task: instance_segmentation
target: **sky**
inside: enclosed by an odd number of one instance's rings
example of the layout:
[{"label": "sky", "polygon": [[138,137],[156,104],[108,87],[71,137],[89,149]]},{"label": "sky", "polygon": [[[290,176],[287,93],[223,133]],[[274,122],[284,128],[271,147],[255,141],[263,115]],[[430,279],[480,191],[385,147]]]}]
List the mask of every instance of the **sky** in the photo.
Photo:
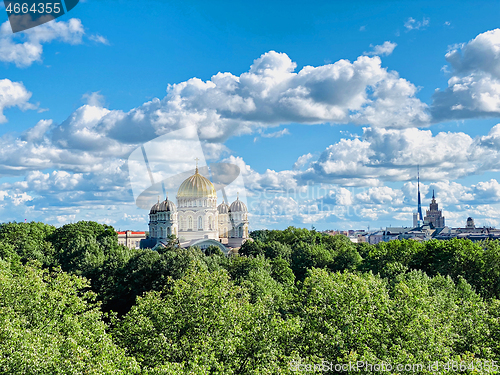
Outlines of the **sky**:
[{"label": "sky", "polygon": [[[242,2],[214,1],[154,1],[86,0],[56,20],[13,35],[4,8],[0,9],[0,221],[41,221],[58,226],[81,220],[94,220],[122,230],[147,230],[148,210],[136,204],[137,196],[129,160],[134,151],[175,131],[193,127],[207,163],[228,163],[239,166],[249,213],[250,229],[281,229],[292,226],[320,229],[375,229],[388,226],[411,226],[417,200],[417,165],[420,169],[420,187],[424,209],[429,205],[433,192],[449,226],[464,226],[468,216],[473,217],[477,226],[500,226],[500,3],[496,1],[309,1],[264,1]],[[236,191],[228,186],[228,194],[234,199]],[[194,164],[195,155],[185,155]]]}]

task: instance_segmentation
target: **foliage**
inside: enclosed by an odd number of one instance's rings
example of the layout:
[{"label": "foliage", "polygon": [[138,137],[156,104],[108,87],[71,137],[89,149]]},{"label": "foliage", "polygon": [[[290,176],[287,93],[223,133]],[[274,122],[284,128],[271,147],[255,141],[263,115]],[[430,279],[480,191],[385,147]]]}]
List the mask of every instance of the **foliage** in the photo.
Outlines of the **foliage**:
[{"label": "foliage", "polygon": [[261,230],[250,233],[253,239],[242,246],[238,256],[227,257],[214,245],[203,252],[197,248],[180,249],[177,238],[171,237],[167,246],[156,251],[149,249],[130,249],[118,244],[116,232],[110,226],[84,221],[56,228],[42,223],[8,223],[0,225],[0,372],[28,374],[76,373],[213,374],[293,374],[292,363],[318,364],[324,360],[339,363],[362,361],[374,363],[423,363],[452,360],[462,361],[495,359],[500,357],[500,241],[473,242],[461,239],[420,243],[412,240],[383,242],[376,245],[353,243],[346,236],[332,236],[311,230],[290,227],[284,230]]},{"label": "foliage", "polygon": [[95,294],[88,290],[89,283],[81,278],[69,275],[60,271],[49,272],[32,263],[13,270],[10,264],[0,260],[0,368],[2,373],[17,374],[78,374],[83,373],[96,374],[120,372],[135,373],[140,369],[134,359],[126,356],[125,351],[114,344],[110,336],[106,331],[107,327],[99,307],[95,302]]},{"label": "foliage", "polygon": [[5,223],[0,225],[0,248],[6,249],[4,246],[10,246],[14,252],[18,255],[23,262],[30,260],[37,260],[46,266],[54,263],[54,249],[51,242],[47,241],[47,237],[51,235],[55,229],[54,227],[40,222],[22,223]]},{"label": "foliage", "polygon": [[245,290],[230,281],[227,272],[222,271],[210,273],[206,271],[191,269],[182,280],[173,281],[169,293],[151,292],[138,299],[137,303],[118,325],[114,333],[121,345],[125,347],[147,368],[154,372],[159,369],[168,369],[168,373],[188,372],[193,373],[240,374],[260,373],[264,370],[278,367],[282,359],[278,355],[280,342],[275,339],[280,336],[283,322],[262,300],[252,304]]}]

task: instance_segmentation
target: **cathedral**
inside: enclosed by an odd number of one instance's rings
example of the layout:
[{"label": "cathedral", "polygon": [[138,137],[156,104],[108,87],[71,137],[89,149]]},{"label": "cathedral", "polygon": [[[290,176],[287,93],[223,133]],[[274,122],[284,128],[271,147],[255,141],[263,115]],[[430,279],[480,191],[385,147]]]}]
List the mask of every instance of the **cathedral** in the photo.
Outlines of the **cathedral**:
[{"label": "cathedral", "polygon": [[167,196],[165,200],[152,205],[149,215],[149,230],[152,247],[164,244],[169,236],[173,235],[179,239],[181,247],[197,246],[203,249],[211,245],[218,246],[226,255],[229,248],[238,248],[248,239],[248,211],[246,205],[238,198],[229,205],[222,201],[217,207],[217,196],[215,188],[211,181],[200,174],[197,166],[195,173],[184,181],[180,186],[177,193],[177,207]]}]

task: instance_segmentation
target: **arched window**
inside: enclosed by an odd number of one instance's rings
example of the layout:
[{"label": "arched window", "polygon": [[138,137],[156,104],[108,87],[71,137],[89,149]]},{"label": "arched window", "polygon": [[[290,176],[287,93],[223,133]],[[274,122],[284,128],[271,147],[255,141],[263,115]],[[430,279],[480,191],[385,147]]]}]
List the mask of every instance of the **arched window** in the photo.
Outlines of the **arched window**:
[{"label": "arched window", "polygon": [[240,238],[243,237],[242,229],[240,226],[239,231],[239,236]]},{"label": "arched window", "polygon": [[193,228],[193,219],[190,215],[188,218],[188,230],[192,230]]},{"label": "arched window", "polygon": [[169,226],[167,229],[167,235],[170,236],[171,234],[171,229]]},{"label": "arched window", "polygon": [[163,232],[163,228],[160,228],[160,238],[163,238],[164,237]]},{"label": "arched window", "polygon": [[155,235],[155,231],[153,227],[151,230],[151,237],[153,237],[154,239]]},{"label": "arched window", "polygon": [[201,230],[203,229],[203,220],[201,216],[198,219],[198,229]]}]

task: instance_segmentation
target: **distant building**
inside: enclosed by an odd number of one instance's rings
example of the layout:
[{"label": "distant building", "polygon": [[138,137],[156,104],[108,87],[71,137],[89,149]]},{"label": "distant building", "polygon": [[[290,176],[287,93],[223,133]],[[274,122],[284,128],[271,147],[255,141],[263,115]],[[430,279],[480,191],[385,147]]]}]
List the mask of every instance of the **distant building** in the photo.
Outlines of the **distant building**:
[{"label": "distant building", "polygon": [[474,218],[468,217],[466,223],[466,228],[470,229],[474,229],[475,227],[474,220],[472,219]]},{"label": "distant building", "polygon": [[128,231],[119,231],[117,232],[118,236],[118,242],[120,245],[124,245],[130,249],[139,249],[140,247],[141,240],[145,240],[146,238],[146,232],[134,231],[126,230]]},{"label": "distant building", "polygon": [[152,206],[149,216],[149,224],[150,238],[147,242],[143,242],[143,247],[165,246],[168,242],[169,236],[173,235],[178,238],[181,247],[196,246],[203,250],[211,245],[219,247],[226,255],[231,248],[238,248],[249,238],[248,229],[248,211],[246,205],[237,198],[230,206],[223,202],[217,206],[217,196],[215,188],[211,181],[199,173],[198,166],[196,166],[195,174],[186,179],[180,186],[177,193],[177,207],[168,197]]},{"label": "distant building", "polygon": [[436,203],[434,191],[433,192],[432,200],[430,204],[430,209],[426,211],[426,215],[424,218],[424,223],[431,224],[436,228],[441,228],[445,227],[445,219],[443,215],[442,217],[442,211],[438,209],[438,204]]}]

